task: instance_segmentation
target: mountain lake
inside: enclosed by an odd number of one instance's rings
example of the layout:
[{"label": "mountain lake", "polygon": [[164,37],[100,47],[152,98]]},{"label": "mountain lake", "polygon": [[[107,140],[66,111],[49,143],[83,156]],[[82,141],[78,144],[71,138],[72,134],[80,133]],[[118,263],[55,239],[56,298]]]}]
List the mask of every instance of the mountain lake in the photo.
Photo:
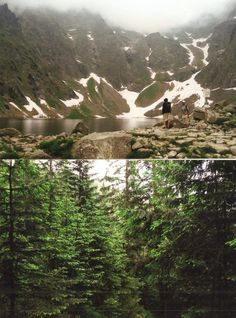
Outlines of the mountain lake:
[{"label": "mountain lake", "polygon": [[[0,118],[0,129],[5,128],[14,128],[18,130],[25,135],[56,135],[60,134],[64,132],[70,134],[75,127],[79,120],[73,119],[12,119]],[[97,132],[103,132],[125,130],[131,130],[137,128],[148,128],[153,126],[157,123],[160,122],[160,118],[94,118],[92,119],[84,120],[84,123],[88,126],[90,133]]]}]

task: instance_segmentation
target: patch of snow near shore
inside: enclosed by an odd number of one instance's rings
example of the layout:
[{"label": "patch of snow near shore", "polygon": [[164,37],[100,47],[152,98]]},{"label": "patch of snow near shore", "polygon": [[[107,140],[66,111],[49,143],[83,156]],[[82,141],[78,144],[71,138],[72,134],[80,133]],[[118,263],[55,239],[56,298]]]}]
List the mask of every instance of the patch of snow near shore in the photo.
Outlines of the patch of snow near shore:
[{"label": "patch of snow near shore", "polygon": [[29,117],[29,115],[27,114],[14,103],[12,102],[10,102],[10,106],[11,105],[21,112],[26,116],[24,117]]},{"label": "patch of snow near shore", "polygon": [[130,112],[129,113],[125,113],[121,115],[118,115],[117,118],[133,118],[144,117],[144,113],[146,113],[146,108],[137,107],[135,104],[135,101],[139,95],[140,94],[126,89],[125,90],[119,91],[119,93],[127,102],[130,108]]},{"label": "patch of snow near shore", "polygon": [[173,72],[169,71],[166,72],[171,76],[175,75],[174,74]]},{"label": "patch of snow near shore", "polygon": [[84,101],[84,96],[78,92],[74,90],[74,92],[77,96],[81,103],[82,102]]},{"label": "patch of snow near shore", "polygon": [[38,113],[39,114],[32,117],[35,118],[47,118],[47,116],[37,104],[28,97],[26,95],[26,98],[29,104],[28,105],[24,105],[24,106],[29,112],[33,112],[31,111],[36,110]]},{"label": "patch of snow near shore", "polygon": [[199,99],[195,102],[195,107],[203,107],[205,103],[204,88],[198,83],[197,82],[195,78],[201,72],[197,72],[191,76],[191,78],[183,82],[175,81],[170,82],[170,84],[173,83],[174,85],[174,89],[172,90],[168,90],[165,94],[165,98],[167,98],[171,101],[177,97],[177,95],[180,101],[188,98],[192,96],[193,95],[198,95]]},{"label": "patch of snow near shore", "polygon": [[168,84],[174,84],[174,89],[167,90],[165,94],[160,99],[156,101],[152,104],[146,107],[138,107],[134,104],[136,100],[140,93],[133,92],[126,89],[118,92],[127,102],[130,108],[130,113],[124,113],[121,115],[117,116],[117,118],[134,118],[145,117],[145,113],[149,111],[154,110],[156,106],[163,102],[164,98],[168,98],[172,102],[177,96],[179,101],[184,100],[194,95],[198,95],[198,99],[195,103],[195,107],[203,107],[205,104],[204,88],[199,84],[197,82],[195,78],[200,72],[193,74],[190,79],[186,80],[185,82],[173,81]]},{"label": "patch of snow near shore", "polygon": [[76,91],[73,92],[79,97],[76,99],[72,99],[64,101],[62,99],[61,102],[63,103],[68,107],[79,106],[82,101],[83,103],[84,97],[84,96],[78,92]]},{"label": "patch of snow near shore", "polygon": [[40,103],[41,105],[45,105],[49,110],[50,108],[45,100],[41,99],[40,98]]},{"label": "patch of snow near shore", "polygon": [[99,115],[95,115],[95,118],[101,119],[105,119],[107,118]]}]

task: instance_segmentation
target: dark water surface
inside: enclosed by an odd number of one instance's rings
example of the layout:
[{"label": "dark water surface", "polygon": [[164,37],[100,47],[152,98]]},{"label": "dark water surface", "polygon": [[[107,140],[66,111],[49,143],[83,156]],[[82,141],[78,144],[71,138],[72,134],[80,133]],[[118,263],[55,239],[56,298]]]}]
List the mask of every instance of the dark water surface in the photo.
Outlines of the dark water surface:
[{"label": "dark water surface", "polygon": [[[79,120],[67,119],[10,119],[0,118],[0,128],[14,128],[26,135],[28,134],[37,135],[56,135],[64,132],[69,133],[73,130]],[[124,130],[128,130],[136,128],[147,128],[152,126],[160,120],[158,119],[141,118],[127,119],[122,119],[101,118],[97,119],[90,119],[84,121],[89,128],[90,132],[102,132]]]}]

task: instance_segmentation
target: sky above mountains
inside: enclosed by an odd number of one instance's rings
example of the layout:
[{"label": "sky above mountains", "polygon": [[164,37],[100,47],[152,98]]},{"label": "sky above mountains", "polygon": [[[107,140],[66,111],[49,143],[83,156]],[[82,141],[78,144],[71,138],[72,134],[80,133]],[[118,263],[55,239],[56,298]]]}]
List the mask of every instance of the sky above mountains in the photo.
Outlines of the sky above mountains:
[{"label": "sky above mountains", "polygon": [[219,15],[227,11],[232,4],[236,4],[236,0],[29,0],[0,0],[2,2],[6,2],[11,6],[15,6],[23,8],[28,7],[47,7],[54,8],[58,10],[80,9],[84,8],[95,13],[101,14],[106,20],[112,24],[120,26],[127,29],[135,30],[141,32],[165,31],[171,28],[178,27],[182,25],[201,18],[202,15],[210,14]]}]

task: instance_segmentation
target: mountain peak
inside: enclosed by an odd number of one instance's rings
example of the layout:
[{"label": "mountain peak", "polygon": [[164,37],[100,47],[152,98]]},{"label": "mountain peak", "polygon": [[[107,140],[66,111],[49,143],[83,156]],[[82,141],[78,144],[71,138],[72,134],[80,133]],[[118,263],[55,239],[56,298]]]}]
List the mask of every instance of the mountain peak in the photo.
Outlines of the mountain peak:
[{"label": "mountain peak", "polygon": [[5,28],[11,30],[15,29],[13,30],[19,29],[19,27],[18,20],[16,16],[9,8],[7,3],[6,3],[2,5],[0,5],[0,28]]}]

